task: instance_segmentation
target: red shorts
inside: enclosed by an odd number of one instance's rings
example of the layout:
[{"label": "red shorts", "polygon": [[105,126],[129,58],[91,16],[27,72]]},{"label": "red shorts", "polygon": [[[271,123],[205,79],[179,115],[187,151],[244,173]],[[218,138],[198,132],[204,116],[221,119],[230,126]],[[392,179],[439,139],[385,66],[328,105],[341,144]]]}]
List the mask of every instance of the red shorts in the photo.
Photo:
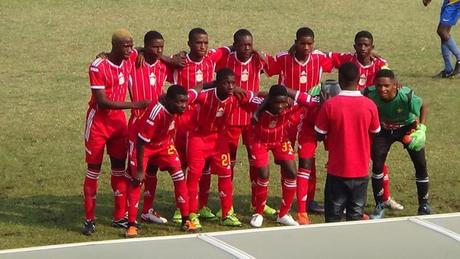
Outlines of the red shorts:
[{"label": "red shorts", "polygon": [[236,151],[239,144],[240,135],[241,137],[242,135],[243,143],[246,147],[249,143],[250,133],[250,125],[243,125],[241,126],[230,126],[226,127],[225,132],[225,136],[229,144],[229,147],[231,151]]},{"label": "red shorts", "polygon": [[316,133],[314,130],[313,126],[311,127],[305,127],[305,125],[302,125],[302,127],[299,133],[298,138],[298,154],[299,158],[304,158],[304,159],[316,157],[315,156],[317,146]]},{"label": "red shorts", "polygon": [[[181,164],[176,150],[174,144],[170,143],[172,144],[162,145],[157,147],[145,146],[144,151],[143,165],[142,166],[143,171],[147,170],[147,165],[152,165],[157,167],[161,170],[164,171],[172,169],[173,170],[181,170]],[[136,143],[130,140],[129,143],[129,157],[130,175],[133,176],[136,174],[137,166],[137,154],[135,144]]]},{"label": "red shorts", "polygon": [[107,145],[107,153],[112,157],[119,159],[126,159],[128,144],[128,134],[126,118],[124,112],[120,110],[111,110],[109,115],[93,108],[91,108],[87,111],[85,133],[84,135],[85,139],[86,161],[89,164],[101,164],[103,160],[104,149]]},{"label": "red shorts", "polygon": [[231,174],[231,163],[228,145],[222,133],[218,133],[202,136],[193,132],[189,132],[187,151],[187,162],[190,170],[189,173],[201,175],[206,161],[209,161],[211,172],[215,172],[219,175],[224,175]]},{"label": "red shorts", "polygon": [[275,163],[279,163],[281,161],[295,160],[294,151],[290,142],[291,141],[286,141],[278,143],[256,143],[249,145],[249,147],[251,154],[251,159],[250,163],[252,167],[261,168],[268,166],[269,162],[269,156],[268,152],[272,151],[274,157]]}]

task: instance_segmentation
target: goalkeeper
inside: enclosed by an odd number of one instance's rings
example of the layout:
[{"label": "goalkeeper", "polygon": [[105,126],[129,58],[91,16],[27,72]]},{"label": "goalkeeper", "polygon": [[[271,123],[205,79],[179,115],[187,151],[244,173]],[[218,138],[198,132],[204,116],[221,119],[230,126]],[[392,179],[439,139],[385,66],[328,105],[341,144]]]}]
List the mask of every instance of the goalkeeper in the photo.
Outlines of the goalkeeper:
[{"label": "goalkeeper", "polygon": [[427,109],[421,98],[414,94],[412,90],[405,86],[398,89],[394,74],[391,70],[383,69],[376,74],[374,86],[365,89],[363,94],[371,99],[377,105],[382,129],[380,133],[375,136],[371,149],[372,167],[372,184],[376,207],[374,212],[372,218],[382,218],[384,213],[384,205],[382,200],[383,188],[383,167],[388,153],[392,144],[397,141],[403,143],[415,167],[417,193],[419,206],[418,211],[419,215],[431,214],[431,209],[428,202],[428,178],[425,154],[426,127],[425,123],[426,119]]}]

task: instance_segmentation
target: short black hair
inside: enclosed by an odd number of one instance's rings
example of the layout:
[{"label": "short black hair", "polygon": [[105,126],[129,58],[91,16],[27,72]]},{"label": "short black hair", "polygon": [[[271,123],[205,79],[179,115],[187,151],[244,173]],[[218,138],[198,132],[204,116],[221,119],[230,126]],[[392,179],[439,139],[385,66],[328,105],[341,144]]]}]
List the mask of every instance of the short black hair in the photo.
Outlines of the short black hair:
[{"label": "short black hair", "polygon": [[296,39],[298,40],[302,37],[310,37],[314,39],[314,34],[313,30],[308,27],[302,27],[298,29],[296,33]]},{"label": "short black hair", "polygon": [[381,77],[385,77],[393,79],[395,79],[395,75],[393,71],[389,69],[382,69],[378,71],[375,77],[376,79]]},{"label": "short black hair", "polygon": [[360,38],[365,38],[370,39],[373,43],[373,35],[368,31],[364,31],[364,30],[362,31],[358,31],[360,32],[356,33],[355,38],[355,42]]},{"label": "short black hair", "polygon": [[344,83],[349,83],[357,81],[357,80],[359,76],[359,71],[355,64],[354,64],[350,62],[347,62],[345,63],[339,67],[339,78],[341,78],[342,79]]},{"label": "short black hair", "polygon": [[229,68],[223,68],[219,70],[218,70],[216,74],[216,81],[220,82],[225,78],[229,76],[234,76],[234,71]]},{"label": "short black hair", "polygon": [[272,85],[269,90],[268,96],[271,97],[283,96],[287,96],[287,94],[288,94],[286,89],[283,85],[277,84],[273,85]]},{"label": "short black hair", "polygon": [[252,35],[250,31],[246,29],[240,29],[238,30],[234,33],[233,38],[234,42],[238,41],[239,39],[243,37],[248,36],[252,37]]},{"label": "short black hair", "polygon": [[163,37],[161,33],[157,31],[149,31],[145,34],[144,39],[144,45],[146,45],[152,40],[160,39],[163,40]]},{"label": "short black hair", "polygon": [[167,90],[166,94],[166,98],[170,100],[174,99],[179,95],[183,95],[187,96],[187,91],[183,86],[179,85],[171,85]]},{"label": "short black hair", "polygon": [[207,32],[203,29],[198,27],[196,28],[192,28],[194,29],[190,30],[188,37],[189,41],[192,41],[194,36],[196,35],[200,35],[203,34],[207,35]]}]

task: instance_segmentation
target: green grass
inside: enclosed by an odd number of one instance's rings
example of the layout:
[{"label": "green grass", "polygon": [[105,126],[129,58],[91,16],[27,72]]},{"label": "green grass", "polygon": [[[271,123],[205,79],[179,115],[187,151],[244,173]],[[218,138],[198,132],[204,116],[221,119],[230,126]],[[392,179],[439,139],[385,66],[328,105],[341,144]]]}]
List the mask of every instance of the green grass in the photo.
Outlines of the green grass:
[{"label": "green grass", "polygon": [[[211,47],[231,44],[233,32],[242,27],[250,29],[254,35],[256,48],[272,53],[287,49],[292,44],[297,27],[307,25],[316,32],[317,49],[351,51],[355,32],[365,29],[374,33],[376,48],[390,63],[402,82],[412,86],[429,105],[427,152],[431,201],[435,213],[460,212],[459,143],[459,109],[458,95],[459,79],[435,81],[429,77],[442,68],[436,31],[440,1],[425,9],[419,1],[272,1],[123,1],[60,1],[0,0],[0,43],[1,47],[0,78],[0,249],[85,241],[121,238],[123,231],[110,228],[112,200],[106,163],[100,183],[97,213],[97,233],[90,238],[79,234],[83,218],[82,183],[85,172],[83,141],[82,137],[85,113],[90,93],[88,86],[87,67],[96,54],[103,50],[109,50],[111,32],[118,27],[126,27],[134,33],[136,45],[141,45],[144,32],[153,29],[159,30],[166,39],[166,53],[186,49],[188,30],[199,25],[208,31]],[[413,167],[400,145],[395,145],[389,157],[392,185],[392,195],[406,206],[405,211],[389,214],[389,216],[415,215],[417,206]],[[249,189],[246,160],[239,159],[235,187],[235,207],[247,229],[251,213],[249,209]],[[160,177],[156,208],[167,216],[173,215],[173,196],[169,176],[164,173]],[[147,225],[142,230],[142,236],[181,234],[175,226]],[[272,167],[270,204],[280,204],[279,176],[276,168]],[[318,199],[322,201],[325,155],[321,150],[318,155]],[[228,230],[213,223],[204,223],[206,231]],[[209,206],[218,208],[217,198],[214,193]],[[460,42],[460,28],[454,28],[452,34]],[[323,222],[322,217],[313,216],[313,223]],[[267,86],[275,80],[263,79],[263,86]],[[274,225],[273,220],[266,220],[267,226]],[[245,150],[238,155],[244,159]]]}]

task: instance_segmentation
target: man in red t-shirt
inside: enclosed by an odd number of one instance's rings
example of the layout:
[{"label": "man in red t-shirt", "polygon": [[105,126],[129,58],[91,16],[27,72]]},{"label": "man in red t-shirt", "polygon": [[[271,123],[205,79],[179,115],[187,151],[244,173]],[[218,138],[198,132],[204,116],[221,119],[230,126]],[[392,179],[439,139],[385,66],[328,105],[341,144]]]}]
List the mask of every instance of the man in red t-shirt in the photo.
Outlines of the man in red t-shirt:
[{"label": "man in red t-shirt", "polygon": [[328,146],[327,178],[325,188],[325,222],[333,222],[340,221],[345,208],[346,210],[346,220],[358,220],[362,219],[364,207],[366,202],[369,170],[371,136],[380,131],[380,126],[377,108],[375,104],[364,96],[357,90],[359,78],[359,71],[355,64],[347,62],[339,68],[339,83],[342,90],[339,95],[326,101],[321,108],[314,128],[318,134],[318,140],[323,140],[327,137],[328,143],[334,143]]},{"label": "man in red t-shirt", "polygon": [[[331,57],[334,67],[338,69],[343,64],[346,62],[351,62],[355,64],[359,70],[360,78],[358,84],[358,89],[362,90],[370,86],[374,85],[375,76],[380,69],[388,68],[387,61],[381,57],[377,57],[373,55],[374,46],[373,41],[373,35],[367,31],[360,31],[355,35],[354,44],[355,53],[349,53],[331,52],[327,55]],[[384,179],[383,198],[386,208],[397,210],[403,210],[403,206],[391,198],[390,191],[389,168],[385,163],[383,171]]]},{"label": "man in red t-shirt", "polygon": [[177,85],[173,85],[168,88],[166,95],[157,103],[151,103],[143,114],[130,129],[129,169],[130,181],[128,185],[128,223],[129,227],[126,233],[126,237],[133,237],[137,236],[137,228],[136,224],[137,210],[140,197],[141,185],[145,179],[147,166],[149,165],[157,167],[163,170],[168,170],[172,178],[175,193],[176,205],[180,209],[182,218],[182,229],[186,231],[195,231],[196,227],[189,219],[188,193],[185,178],[177,152],[173,143],[173,138],[175,130],[174,122],[176,117],[186,111],[188,96],[192,99],[196,98],[197,92],[193,89],[188,92],[182,87]]},{"label": "man in red t-shirt", "polygon": [[124,185],[125,163],[127,152],[127,135],[128,137],[126,118],[122,109],[144,109],[150,101],[134,102],[125,102],[126,92],[129,78],[132,68],[132,63],[128,61],[132,53],[133,42],[131,34],[125,29],[121,29],[114,32],[112,36],[112,49],[107,59],[97,58],[89,67],[89,75],[92,94],[86,117],[85,138],[85,145],[87,168],[87,173],[83,184],[84,192],[85,221],[82,233],[90,236],[95,230],[95,218],[96,196],[105,146],[111,161],[111,184],[114,194],[114,212],[112,226],[117,227],[127,227],[127,222],[124,218],[126,210],[126,199],[122,195],[122,186]]}]

